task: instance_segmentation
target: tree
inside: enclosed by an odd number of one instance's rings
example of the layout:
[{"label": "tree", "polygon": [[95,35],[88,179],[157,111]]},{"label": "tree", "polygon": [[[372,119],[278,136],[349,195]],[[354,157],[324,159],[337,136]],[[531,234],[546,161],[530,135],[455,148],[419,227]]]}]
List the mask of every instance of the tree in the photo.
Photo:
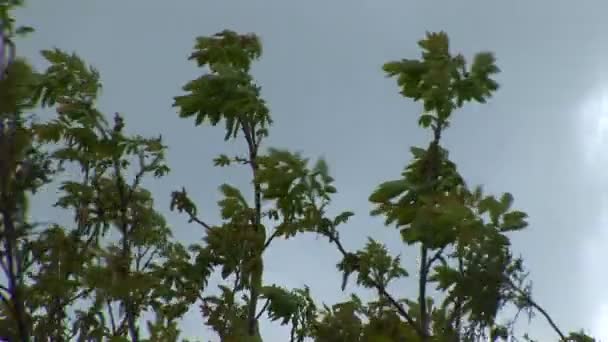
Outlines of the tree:
[{"label": "tree", "polygon": [[[197,216],[197,207],[188,197],[185,188],[172,194],[172,208],[187,214],[191,222],[196,222],[206,230],[204,244],[190,246],[195,251],[196,267],[210,274],[209,269],[220,267],[222,279],[230,279],[231,285],[220,285],[221,295],[202,297],[202,311],[208,325],[216,331],[223,341],[260,341],[258,322],[265,312],[270,319],[292,324],[292,340],[304,338],[313,305],[307,289],[290,291],[275,285],[265,285],[263,281],[264,253],[278,237],[291,238],[299,232],[310,231],[316,228],[317,201],[328,201],[330,193],[335,192],[324,161],[318,161],[311,170],[300,156],[283,150],[271,149],[264,155],[260,149],[272,122],[269,111],[260,95],[260,88],[249,73],[250,66],[261,54],[261,46],[257,37],[251,34],[241,35],[231,31],[224,31],[210,37],[199,37],[190,59],[195,60],[199,67],[206,67],[208,72],[184,86],[185,95],[175,97],[175,105],[179,110],[179,116],[185,118],[194,117],[196,126],[209,121],[210,125],[225,124],[225,140],[242,139],[245,144],[245,155],[233,156],[221,155],[214,160],[215,166],[241,165],[249,168],[251,172],[253,200],[251,204],[239,189],[228,184],[221,185],[220,189],[224,197],[219,203],[223,223],[216,225],[208,224]],[[260,308],[259,299],[266,300]],[[243,293],[239,301],[238,293]]]},{"label": "tree", "polygon": [[36,225],[27,221],[28,202],[27,195],[36,191],[44,184],[48,182],[51,172],[47,158],[34,141],[34,135],[30,129],[31,119],[24,113],[35,105],[30,99],[36,82],[36,76],[31,67],[22,58],[16,58],[16,49],[13,40],[16,35],[27,33],[28,27],[15,27],[8,11],[21,3],[17,1],[10,1],[0,5],[0,94],[0,214],[2,218],[0,225],[0,266],[6,283],[0,285],[0,330],[13,340],[26,341],[31,332],[30,323],[32,318],[25,302],[28,295],[28,286],[26,279],[33,267],[32,252],[32,238]]},{"label": "tree", "polygon": [[[511,255],[508,233],[525,228],[527,214],[511,209],[513,198],[508,192],[498,198],[483,194],[482,188],[469,189],[453,162],[448,159],[448,151],[440,145],[442,132],[449,127],[454,111],[471,101],[484,103],[499,86],[491,77],[499,71],[491,53],[478,53],[469,68],[463,56],[450,54],[448,37],[444,32],[430,33],[419,44],[423,51],[421,60],[407,59],[386,63],[383,68],[389,77],[395,77],[404,97],[423,103],[423,112],[417,121],[420,126],[431,131],[432,139],[427,148],[411,147],[412,160],[398,179],[382,183],[369,198],[376,206],[371,215],[384,215],[387,224],[398,228],[405,245],[419,247],[419,268],[417,272],[418,292],[416,299],[395,299],[387,291],[388,282],[409,275],[401,266],[399,258],[390,257],[381,244],[371,239],[365,248],[355,253],[346,252],[335,232],[327,235],[345,257],[338,267],[344,274],[344,284],[351,273],[357,273],[357,284],[376,289],[379,296],[378,301],[368,305],[383,307],[382,313],[400,317],[407,327],[398,337],[428,341],[474,340],[485,339],[496,340],[510,338],[512,322],[501,324],[497,317],[499,311],[510,304],[520,309],[538,309],[550,322],[561,339],[566,338],[543,309],[533,301],[524,283],[525,277],[522,260]],[[377,312],[370,316],[368,308],[359,309],[371,322],[379,319]],[[429,287],[434,284],[440,295],[432,297],[427,296]],[[385,340],[395,340],[397,336],[382,335]],[[370,339],[363,334],[361,340]]]},{"label": "tree", "polygon": [[[204,230],[201,242],[186,246],[172,238],[170,226],[154,206],[154,195],[143,186],[143,181],[161,177],[170,171],[165,162],[166,147],[161,136],[149,138],[126,132],[124,117],[116,112],[112,120],[98,110],[95,103],[101,86],[100,73],[77,56],[57,49],[41,51],[49,66],[40,74],[17,56],[13,37],[33,30],[23,27],[14,29],[10,11],[22,1],[0,1],[2,43],[11,53],[0,54],[0,234],[0,265],[4,276],[0,281],[0,334],[17,341],[180,341],[179,319],[195,304],[201,305],[202,323],[212,328],[222,341],[263,341],[258,324],[264,317],[290,327],[289,341],[465,341],[518,339],[513,326],[521,312],[541,314],[562,341],[595,341],[581,331],[565,335],[546,311],[533,299],[522,260],[512,254],[509,235],[525,228],[527,215],[513,208],[513,196],[507,193],[497,197],[468,186],[440,140],[459,109],[471,102],[485,103],[499,87],[492,77],[499,71],[492,53],[477,53],[469,65],[463,56],[451,54],[447,33],[428,33],[420,42],[422,57],[385,63],[384,72],[396,80],[403,97],[423,104],[417,123],[432,134],[428,147],[411,147],[412,158],[399,178],[379,184],[368,199],[376,206],[371,214],[381,216],[399,231],[405,246],[419,250],[418,269],[407,271],[399,257],[391,256],[384,245],[370,237],[364,248],[349,252],[342,242],[340,229],[355,214],[347,210],[333,217],[327,214],[335,189],[326,160],[312,161],[295,152],[263,146],[272,124],[271,113],[261,97],[261,89],[250,74],[251,65],[263,54],[259,37],[226,30],[211,36],[197,38],[191,58],[204,72],[183,86],[184,94],[173,98],[180,118],[194,118],[194,124],[224,125],[225,141],[241,141],[244,151],[237,156],[220,155],[213,161],[217,167],[237,166],[248,168],[252,185],[246,191],[229,184],[221,184],[220,223],[212,224],[202,216],[184,188],[171,193],[171,207]],[[311,288],[291,289],[264,282],[264,254],[279,238],[289,239],[305,232],[325,237],[342,254],[336,268],[343,274],[342,290],[346,290],[352,276],[358,286],[374,290],[378,297],[367,303],[353,294],[349,300],[329,306],[315,304]],[[59,185],[60,195],[53,205],[74,214],[70,222],[31,223],[27,214],[29,196],[51,181]],[[390,283],[413,273],[417,290],[407,299],[389,293]],[[25,113],[36,108],[55,108],[55,116],[44,123]],[[222,279],[216,295],[209,286],[209,278],[218,271]],[[512,308],[517,314],[504,320]]]}]

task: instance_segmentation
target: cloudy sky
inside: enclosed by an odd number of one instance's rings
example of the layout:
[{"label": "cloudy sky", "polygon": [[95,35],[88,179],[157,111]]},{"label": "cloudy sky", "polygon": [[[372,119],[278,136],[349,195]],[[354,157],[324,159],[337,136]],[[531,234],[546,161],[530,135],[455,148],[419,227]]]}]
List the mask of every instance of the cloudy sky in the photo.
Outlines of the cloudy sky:
[{"label": "cloudy sky", "polygon": [[[247,180],[241,173],[214,169],[210,160],[220,152],[241,148],[223,143],[221,129],[193,128],[191,121],[179,120],[171,107],[172,97],[179,94],[181,85],[198,75],[195,67],[186,61],[195,37],[227,29],[260,34],[266,51],[254,70],[276,121],[269,144],[302,151],[310,157],[323,156],[328,159],[340,193],[334,204],[335,210],[350,209],[359,214],[342,234],[351,250],[361,245],[368,234],[384,241],[396,253],[403,252],[396,232],[369,217],[368,195],[379,182],[398,176],[409,157],[408,146],[425,143],[429,137],[415,125],[419,107],[399,97],[395,81],[385,78],[379,67],[388,60],[420,56],[416,42],[427,31],[447,30],[454,50],[469,56],[484,49],[495,52],[502,72],[499,77],[501,88],[489,104],[469,107],[459,112],[444,140],[469,184],[483,184],[489,192],[513,192],[517,207],[529,213],[531,227],[514,238],[515,248],[523,255],[532,274],[536,299],[550,312],[564,331],[584,328],[608,341],[608,295],[604,290],[608,235],[608,177],[604,171],[608,163],[608,82],[607,5],[599,0],[476,1],[350,0],[320,1],[253,0],[229,1],[180,0],[174,1],[144,0],[117,1],[29,0],[28,8],[18,11],[19,21],[36,27],[37,33],[19,43],[20,53],[30,57],[36,66],[44,67],[37,51],[53,47],[74,51],[100,70],[105,85],[100,106],[106,113],[123,112],[132,131],[151,135],[162,133],[170,147],[169,161],[174,172],[164,180],[149,184],[157,195],[158,207],[166,213],[177,237],[191,241],[201,236],[200,230],[168,211],[169,192],[185,185],[201,208],[213,221],[218,185],[225,181],[245,185]],[[266,280],[292,287],[310,285],[317,299],[331,303],[343,297],[334,267],[339,255],[325,242],[306,237],[277,243],[268,255]],[[185,335],[204,335],[195,309],[184,322]],[[555,339],[547,325],[539,319],[528,330],[543,341]],[[284,341],[284,330],[263,326],[268,341]],[[39,215],[51,219],[57,214],[37,205]],[[406,296],[413,289],[405,285],[393,291]]]}]

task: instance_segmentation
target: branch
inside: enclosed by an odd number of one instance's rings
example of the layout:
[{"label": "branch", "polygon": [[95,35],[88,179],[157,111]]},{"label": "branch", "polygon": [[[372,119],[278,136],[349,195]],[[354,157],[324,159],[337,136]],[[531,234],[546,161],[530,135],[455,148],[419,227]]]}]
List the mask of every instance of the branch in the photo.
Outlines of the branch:
[{"label": "branch", "polygon": [[445,246],[441,248],[428,260],[426,267],[427,272],[429,270],[434,262],[438,260],[442,259],[442,255],[446,247]]},{"label": "branch", "polygon": [[141,246],[137,246],[137,250],[135,260],[135,265],[136,271],[140,271],[140,265],[143,258],[149,251],[152,247],[153,246],[147,246],[142,253],[142,248]]},{"label": "branch", "polygon": [[240,268],[237,268],[236,272],[235,273],[235,278],[233,284],[232,293],[235,293],[240,284]]},{"label": "branch", "polygon": [[114,316],[110,300],[107,300],[106,305],[107,303],[107,309],[110,319],[111,327],[113,336],[114,335],[116,335],[116,325]]},{"label": "branch", "polygon": [[[134,178],[127,195],[128,200],[127,202],[131,201],[133,196],[136,189],[139,185],[141,181],[142,178],[147,170],[148,165],[146,165],[144,157],[144,153],[140,151],[139,156],[138,154],[139,160],[139,169]],[[160,158],[156,157],[155,161]]]},{"label": "branch", "polygon": [[[380,295],[384,296],[395,308],[398,312],[416,332],[420,337],[425,337],[426,335],[419,325],[418,326],[412,317],[408,313],[402,305],[393,297],[386,290],[383,285],[379,283],[372,279],[375,288],[376,288]],[[352,254],[347,252],[340,241],[338,237],[332,232],[328,232],[326,236],[329,238],[330,242],[334,243],[342,255],[345,257]]]},{"label": "branch", "polygon": [[92,292],[93,292],[93,289],[86,289],[88,290],[84,290],[69,298],[68,299],[67,304],[72,303],[79,299],[86,297]]},{"label": "branch", "polygon": [[211,226],[194,215],[194,214],[187,212],[189,216],[189,223],[194,222],[195,222],[202,226],[207,230],[211,230]]},{"label": "branch", "polygon": [[530,295],[523,290],[516,286],[510,278],[506,278],[507,284],[523,297],[530,305],[543,315],[546,320],[556,333],[560,336],[560,340],[567,341],[566,337],[553,320],[547,312],[538,304],[532,299]]},{"label": "branch", "polygon": [[393,297],[379,284],[374,282],[374,286],[375,285],[379,293],[387,299],[395,308],[398,312],[407,322],[411,326],[416,330],[417,334],[421,337],[425,336],[424,331],[416,323],[413,319],[407,312],[403,306]]},{"label": "branch", "polygon": [[150,254],[148,260],[146,261],[141,269],[142,271],[147,269],[153,260],[156,255],[158,254],[159,250],[158,248],[154,250]]},{"label": "branch", "polygon": [[255,319],[258,320],[265,311],[269,305],[271,300],[267,299],[264,305],[261,309],[259,313],[255,316]]},{"label": "branch", "polygon": [[140,184],[143,177],[146,172],[151,170],[149,168],[162,160],[162,155],[156,155],[154,159],[149,163],[145,163],[145,157],[144,152],[140,151],[139,156],[139,162],[140,168],[136,174],[132,183],[127,197],[130,203],[136,189]]},{"label": "branch", "polygon": [[269,246],[273,239],[280,235],[280,234],[279,230],[275,229],[274,231],[265,243],[262,249],[262,251],[265,251]]}]

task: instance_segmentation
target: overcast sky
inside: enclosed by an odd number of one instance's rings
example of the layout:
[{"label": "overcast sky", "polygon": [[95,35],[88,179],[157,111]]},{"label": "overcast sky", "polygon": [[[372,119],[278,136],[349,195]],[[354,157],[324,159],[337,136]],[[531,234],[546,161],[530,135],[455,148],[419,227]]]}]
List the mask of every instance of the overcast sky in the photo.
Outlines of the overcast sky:
[{"label": "overcast sky", "polygon": [[[387,243],[393,253],[404,252],[396,231],[369,217],[368,195],[379,182],[397,177],[409,159],[408,147],[425,143],[430,138],[415,125],[420,107],[400,97],[394,80],[386,79],[380,68],[385,61],[420,56],[416,42],[428,31],[447,30],[454,50],[469,56],[482,49],[495,52],[502,72],[498,78],[502,88],[487,105],[469,107],[457,113],[444,141],[469,184],[483,184],[489,192],[513,192],[516,206],[530,214],[530,228],[514,237],[515,249],[522,253],[532,274],[535,296],[565,331],[584,328],[608,341],[608,295],[605,290],[608,232],[608,178],[606,174],[608,135],[608,84],[607,3],[599,0],[476,1],[352,0],[321,1],[253,0],[231,1],[175,0],[86,1],[78,0],[28,0],[28,8],[18,11],[19,22],[36,27],[36,33],[19,43],[19,51],[39,67],[44,67],[37,51],[53,47],[75,52],[101,71],[104,87],[100,108],[108,113],[123,112],[130,129],[147,135],[162,133],[170,147],[168,158],[173,172],[162,181],[149,183],[177,236],[192,241],[201,237],[201,230],[168,211],[169,192],[185,185],[204,214],[215,220],[217,186],[224,181],[247,185],[241,173],[212,168],[211,159],[219,153],[241,147],[223,144],[221,128],[194,128],[191,120],[179,120],[170,105],[183,84],[198,75],[194,65],[186,61],[196,36],[209,35],[224,29],[258,33],[263,41],[264,54],[254,71],[275,118],[269,145],[299,150],[312,157],[323,156],[328,160],[340,193],[334,203],[334,210],[349,209],[358,213],[342,234],[349,249],[360,247],[369,234]],[[294,288],[308,283],[317,299],[331,303],[343,298],[334,266],[339,256],[326,241],[305,237],[277,243],[268,254],[266,280]],[[185,335],[203,335],[197,309],[184,322]],[[528,330],[542,341],[555,339],[553,334],[540,319]],[[263,325],[267,341],[284,341],[284,331]],[[55,219],[55,214],[39,205],[36,210],[42,218]],[[399,295],[412,294],[410,286],[393,289]],[[41,195],[47,201],[56,195],[49,193]]]}]

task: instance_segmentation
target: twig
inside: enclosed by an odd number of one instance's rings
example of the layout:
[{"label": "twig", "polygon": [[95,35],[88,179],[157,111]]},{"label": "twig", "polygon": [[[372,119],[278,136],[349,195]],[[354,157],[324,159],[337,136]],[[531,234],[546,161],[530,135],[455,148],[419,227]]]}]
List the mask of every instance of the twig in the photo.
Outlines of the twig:
[{"label": "twig", "polygon": [[529,294],[524,291],[514,284],[510,278],[506,278],[507,284],[517,292],[533,307],[542,314],[549,324],[553,329],[560,337],[561,341],[567,341],[566,337],[553,320],[547,312],[546,310],[545,310],[531,298]]},{"label": "twig", "polygon": [[153,250],[152,253],[151,252],[147,261],[146,261],[141,269],[142,271],[147,269],[152,261],[159,251],[158,247],[157,249]]},{"label": "twig", "polygon": [[428,260],[427,266],[426,264],[426,269],[429,270],[434,262],[441,259],[442,257],[442,255],[446,247],[445,246],[441,248]]},{"label": "twig", "polygon": [[110,319],[112,334],[115,335],[116,333],[116,325],[114,316],[110,300],[107,300],[106,305],[107,303],[107,309]]},{"label": "twig", "polygon": [[273,239],[280,235],[280,234],[279,230],[275,229],[274,231],[265,243],[262,249],[262,251],[265,251],[269,246]]},{"label": "twig", "polygon": [[211,226],[197,217],[193,214],[188,212],[189,218],[189,222],[195,222],[202,226],[207,230],[211,230]]},{"label": "twig", "polygon": [[259,313],[255,316],[255,319],[258,320],[265,311],[269,305],[271,300],[267,299],[264,305],[261,309]]}]

